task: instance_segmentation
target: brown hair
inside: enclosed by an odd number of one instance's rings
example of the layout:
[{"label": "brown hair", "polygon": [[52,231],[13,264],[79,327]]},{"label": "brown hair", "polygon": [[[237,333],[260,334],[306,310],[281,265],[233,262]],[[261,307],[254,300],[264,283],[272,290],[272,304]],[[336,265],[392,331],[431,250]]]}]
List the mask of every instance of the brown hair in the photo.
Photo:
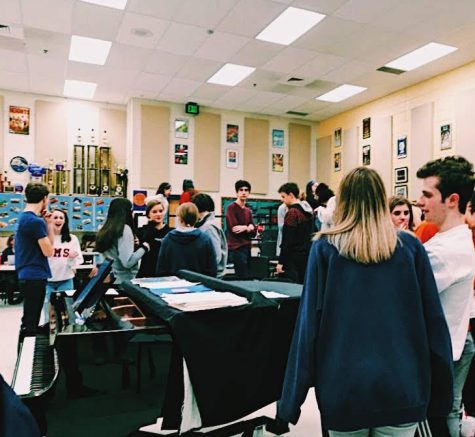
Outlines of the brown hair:
[{"label": "brown hair", "polygon": [[177,210],[176,215],[185,226],[194,227],[197,221],[199,216],[199,212],[197,206],[191,202],[187,202],[180,205]]}]

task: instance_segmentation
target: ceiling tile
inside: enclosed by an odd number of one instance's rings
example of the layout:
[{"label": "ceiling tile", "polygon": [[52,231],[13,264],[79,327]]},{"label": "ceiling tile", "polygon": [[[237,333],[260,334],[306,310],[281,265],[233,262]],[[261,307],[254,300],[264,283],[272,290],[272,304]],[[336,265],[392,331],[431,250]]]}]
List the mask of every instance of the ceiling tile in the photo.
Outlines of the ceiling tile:
[{"label": "ceiling tile", "polygon": [[28,68],[27,59],[24,53],[13,51],[0,49],[0,71],[26,73]]},{"label": "ceiling tile", "polygon": [[245,46],[230,58],[230,62],[235,64],[252,66],[256,67],[260,67],[273,58],[277,54],[284,49],[284,46],[279,45],[253,39],[251,39]]},{"label": "ceiling tile", "polygon": [[314,0],[293,0],[292,6],[310,10],[328,15],[334,13],[342,5],[348,2],[348,0],[320,0],[317,2]]},{"label": "ceiling tile", "polygon": [[66,34],[31,28],[25,28],[25,32],[26,50],[28,54],[44,54],[44,50],[47,50],[46,56],[64,60],[62,62],[67,62],[68,58],[71,36]]},{"label": "ceiling tile", "polygon": [[376,1],[372,0],[349,0],[334,12],[334,16],[347,20],[349,20],[361,23],[370,23],[381,14],[396,6],[401,0],[380,0]]},{"label": "ceiling tile", "polygon": [[20,6],[18,0],[1,0],[1,20],[2,24],[9,24],[14,23],[18,24],[22,23],[22,19],[21,15]]},{"label": "ceiling tile", "polygon": [[128,0],[127,6],[126,10],[144,15],[150,16],[167,20],[171,20],[176,11],[180,10],[184,5],[184,0]]},{"label": "ceiling tile", "polygon": [[160,94],[172,95],[188,97],[200,86],[200,82],[190,80],[173,78],[163,89]]},{"label": "ceiling tile", "polygon": [[215,32],[207,38],[203,45],[199,48],[195,54],[198,57],[224,62],[229,62],[233,55],[234,55],[249,42],[249,38],[221,32]]},{"label": "ceiling tile", "polygon": [[[125,15],[120,26],[117,36],[117,41],[123,44],[147,48],[154,48],[170,24],[169,21],[128,12]],[[133,33],[134,30],[150,31],[152,34],[149,36],[139,36]]]},{"label": "ceiling tile", "polygon": [[172,23],[158,43],[156,47],[157,49],[167,51],[178,54],[187,55],[189,56],[194,54],[201,46],[209,36],[207,33],[205,28],[184,24]]},{"label": "ceiling tile", "polygon": [[257,110],[274,104],[285,97],[285,95],[281,94],[263,91],[259,91],[256,95],[252,97],[248,100],[246,102],[247,105],[253,105]]},{"label": "ceiling tile", "polygon": [[197,57],[190,57],[188,61],[176,72],[175,76],[179,78],[205,82],[222,66],[222,63],[206,59],[202,59]]},{"label": "ceiling tile", "polygon": [[106,67],[122,68],[126,69],[130,68],[135,69],[143,69],[149,60],[149,59],[154,50],[136,47],[115,43],[112,46],[109,56],[106,63]]},{"label": "ceiling tile", "polygon": [[278,111],[283,111],[285,112],[291,110],[297,106],[299,106],[303,104],[309,100],[308,98],[297,96],[292,96],[286,95],[281,99],[269,105],[269,108],[265,108],[266,110],[271,109]]},{"label": "ceiling tile", "polygon": [[328,54],[318,54],[317,56],[305,64],[296,69],[292,72],[294,76],[306,78],[317,78],[321,77],[330,71],[343,65],[347,61],[344,57]]},{"label": "ceiling tile", "polygon": [[72,18],[73,0],[21,0],[21,8],[23,16],[23,24],[26,26],[58,32],[65,33],[70,33],[72,26]]},{"label": "ceiling tile", "polygon": [[60,80],[56,77],[52,77],[48,75],[36,74],[30,77],[30,87],[35,90],[35,93],[50,95],[54,93],[56,95],[63,95],[64,87],[64,77]]},{"label": "ceiling tile", "polygon": [[156,74],[145,73],[141,73],[134,79],[134,86],[138,89],[150,91],[154,91],[157,95],[170,81],[170,77]]},{"label": "ceiling tile", "polygon": [[204,83],[196,89],[192,95],[192,98],[200,103],[201,100],[213,101],[225,94],[228,91],[229,87],[213,84]]},{"label": "ceiling tile", "polygon": [[287,47],[275,56],[268,62],[262,66],[263,69],[268,70],[274,71],[282,73],[289,73],[315,58],[317,54],[316,52],[308,50],[291,47]]},{"label": "ceiling tile", "polygon": [[214,29],[219,22],[224,18],[235,5],[238,0],[201,0],[198,2],[195,0],[184,0],[182,5],[180,8],[176,9],[173,15],[173,20],[182,23],[190,24],[203,27],[210,29]]},{"label": "ceiling tile", "polygon": [[12,72],[0,71],[0,89],[23,91],[27,92],[30,91],[29,80],[29,75],[22,73]]},{"label": "ceiling tile", "polygon": [[163,51],[155,50],[151,55],[149,60],[146,65],[145,70],[147,72],[170,76],[175,75],[183,66],[189,58],[183,55],[179,55]]},{"label": "ceiling tile", "polygon": [[356,85],[360,85],[357,83],[353,83],[353,80],[357,77],[367,72],[371,72],[374,70],[368,64],[358,61],[351,61],[341,66],[322,76],[321,79],[337,83],[346,83]]},{"label": "ceiling tile", "polygon": [[122,19],[124,15],[124,12],[113,8],[103,7],[81,1],[77,1],[74,6],[73,12],[72,33],[77,35],[106,40],[107,41],[115,41],[116,36]]},{"label": "ceiling tile", "polygon": [[221,105],[221,104],[234,105],[234,109],[236,109],[236,105],[240,105],[253,97],[257,94],[256,90],[234,87],[226,93],[220,96],[215,102],[216,104]]},{"label": "ceiling tile", "polygon": [[59,60],[52,58],[50,58],[44,55],[30,54],[27,58],[28,62],[28,66],[31,77],[34,77],[35,75],[46,76],[51,77],[64,78],[66,71],[66,65],[63,60]]}]

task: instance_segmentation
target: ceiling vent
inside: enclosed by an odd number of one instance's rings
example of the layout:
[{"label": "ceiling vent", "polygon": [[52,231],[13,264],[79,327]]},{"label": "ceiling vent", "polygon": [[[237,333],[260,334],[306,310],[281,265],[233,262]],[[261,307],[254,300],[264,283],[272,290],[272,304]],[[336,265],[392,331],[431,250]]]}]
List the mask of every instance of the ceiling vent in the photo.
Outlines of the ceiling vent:
[{"label": "ceiling vent", "polygon": [[295,111],[287,111],[286,114],[302,117],[304,117],[308,115],[308,113]]},{"label": "ceiling vent", "polygon": [[292,76],[288,77],[289,76],[283,76],[278,82],[278,83],[289,86],[298,87],[304,87],[310,83],[312,79],[308,78],[305,78]]},{"label": "ceiling vent", "polygon": [[303,78],[293,77],[289,77],[291,78],[287,79],[287,82],[300,82],[304,80]]},{"label": "ceiling vent", "polygon": [[405,70],[402,70],[385,66],[378,68],[377,71],[398,75],[399,75],[406,72]]}]

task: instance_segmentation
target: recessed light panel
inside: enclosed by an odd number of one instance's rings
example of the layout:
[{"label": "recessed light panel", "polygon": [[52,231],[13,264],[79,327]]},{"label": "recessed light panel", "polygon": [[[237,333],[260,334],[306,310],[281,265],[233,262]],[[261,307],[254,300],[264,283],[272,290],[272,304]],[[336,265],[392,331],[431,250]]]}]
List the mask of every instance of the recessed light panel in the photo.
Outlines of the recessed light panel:
[{"label": "recessed light panel", "polygon": [[411,52],[385,65],[387,67],[406,71],[410,71],[431,62],[457,50],[457,48],[452,46],[432,42]]},{"label": "recessed light panel", "polygon": [[65,82],[63,94],[68,97],[74,97],[79,98],[90,99],[94,96],[97,85],[96,83],[87,82],[72,80],[65,80]]},{"label": "recessed light panel", "polygon": [[316,100],[331,102],[339,102],[344,100],[352,96],[362,92],[368,88],[363,87],[346,84],[344,84],[316,98]]},{"label": "recessed light panel", "polygon": [[104,65],[109,54],[112,43],[109,41],[73,35],[71,39],[71,43],[69,55],[69,60],[74,61],[99,65]]},{"label": "recessed light panel", "polygon": [[240,82],[256,70],[254,67],[245,66],[234,64],[227,63],[211,77],[207,82],[221,85],[234,86]]},{"label": "recessed light panel", "polygon": [[81,1],[85,2],[102,6],[123,10],[125,9],[127,2],[127,0],[83,0]]},{"label": "recessed light panel", "polygon": [[257,39],[284,45],[289,45],[313,27],[323,19],[325,15],[315,12],[303,9],[293,7],[289,7],[262,31],[255,37]]}]

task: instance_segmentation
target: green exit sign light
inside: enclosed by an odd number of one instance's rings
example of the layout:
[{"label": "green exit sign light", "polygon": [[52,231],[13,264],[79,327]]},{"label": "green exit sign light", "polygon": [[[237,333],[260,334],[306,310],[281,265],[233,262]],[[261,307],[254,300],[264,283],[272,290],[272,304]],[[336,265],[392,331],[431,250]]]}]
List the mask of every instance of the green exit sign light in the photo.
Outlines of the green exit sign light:
[{"label": "green exit sign light", "polygon": [[199,113],[199,105],[196,103],[192,102],[188,102],[185,106],[185,112],[188,114],[198,115]]}]

